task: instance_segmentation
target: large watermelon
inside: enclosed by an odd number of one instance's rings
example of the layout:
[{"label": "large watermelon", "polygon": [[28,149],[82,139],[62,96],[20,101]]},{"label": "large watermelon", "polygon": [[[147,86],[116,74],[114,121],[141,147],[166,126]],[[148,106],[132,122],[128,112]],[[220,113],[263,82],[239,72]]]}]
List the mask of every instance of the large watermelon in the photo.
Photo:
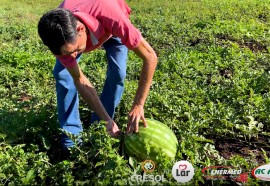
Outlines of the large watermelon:
[{"label": "large watermelon", "polygon": [[139,133],[127,134],[125,138],[124,147],[126,152],[129,156],[133,157],[139,161],[143,161],[148,159],[156,161],[156,157],[160,151],[164,152],[168,158],[174,158],[176,154],[178,143],[177,139],[175,135],[170,128],[158,121],[151,119],[146,118],[146,120],[148,127],[144,127],[142,120],[139,123]]}]

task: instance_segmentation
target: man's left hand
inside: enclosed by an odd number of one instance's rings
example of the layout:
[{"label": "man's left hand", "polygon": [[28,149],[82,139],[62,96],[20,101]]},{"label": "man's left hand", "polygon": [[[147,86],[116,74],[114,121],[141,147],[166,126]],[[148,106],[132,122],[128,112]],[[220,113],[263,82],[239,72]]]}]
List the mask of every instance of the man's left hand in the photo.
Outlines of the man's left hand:
[{"label": "man's left hand", "polygon": [[118,138],[118,135],[123,136],[118,127],[116,123],[111,119],[107,122],[106,127],[106,132],[113,138]]},{"label": "man's left hand", "polygon": [[128,116],[127,131],[127,133],[132,135],[135,130],[136,134],[139,130],[139,122],[141,119],[144,123],[145,128],[146,127],[148,126],[144,117],[144,111],[143,106],[139,105],[134,105]]}]

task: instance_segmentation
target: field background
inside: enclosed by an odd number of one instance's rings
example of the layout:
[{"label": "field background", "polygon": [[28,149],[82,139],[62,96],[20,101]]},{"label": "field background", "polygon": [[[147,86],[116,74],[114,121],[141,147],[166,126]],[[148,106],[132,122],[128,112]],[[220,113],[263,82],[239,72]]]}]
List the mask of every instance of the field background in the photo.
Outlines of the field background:
[{"label": "field background", "polygon": [[[257,180],[250,174],[254,168],[269,161],[270,145],[270,93],[269,85],[270,73],[269,53],[270,29],[270,4],[268,0],[155,0],[126,0],[132,10],[131,21],[142,33],[158,54],[158,64],[150,91],[145,104],[145,116],[154,118],[169,126],[175,132],[180,144],[174,161],[163,160],[152,174],[164,174],[167,181],[163,185],[178,185],[170,172],[175,162],[188,159],[195,167],[195,176],[185,185],[220,185],[224,184],[237,185],[267,185],[267,182]],[[143,185],[143,183],[132,183],[129,178],[134,174],[143,174],[140,163],[131,158],[127,157],[120,145],[120,141],[109,138],[104,131],[89,127],[92,110],[82,99],[80,103],[80,114],[84,129],[83,137],[86,146],[73,148],[71,158],[61,161],[63,154],[56,105],[55,83],[52,73],[55,62],[55,58],[42,43],[37,34],[37,24],[40,17],[49,10],[57,7],[62,2],[58,0],[0,0],[0,148],[0,184],[7,185],[66,185],[70,184]],[[126,129],[126,119],[131,107],[137,87],[142,61],[130,51],[128,57],[127,77],[125,81],[125,92],[116,113],[115,120],[123,133]],[[100,49],[83,55],[79,65],[100,94],[105,79],[106,63],[105,51]],[[226,182],[221,180],[204,180],[201,170],[208,166],[227,165],[234,166],[248,173],[248,184],[230,180]]]}]

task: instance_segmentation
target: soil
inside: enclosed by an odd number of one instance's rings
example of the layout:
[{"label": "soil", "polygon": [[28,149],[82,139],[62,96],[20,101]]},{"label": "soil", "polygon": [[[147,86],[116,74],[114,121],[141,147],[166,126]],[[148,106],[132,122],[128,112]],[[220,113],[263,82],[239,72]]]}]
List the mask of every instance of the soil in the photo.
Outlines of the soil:
[{"label": "soil", "polygon": [[22,94],[18,99],[18,101],[23,101],[23,100],[27,101],[33,97],[26,95],[28,94]]},{"label": "soil", "polygon": [[[223,43],[223,41],[230,41],[236,44],[241,48],[249,48],[252,52],[257,53],[260,51],[260,52],[265,53],[269,53],[268,49],[267,48],[267,44],[264,44],[254,40],[247,42],[241,42],[230,36],[229,35],[217,34],[216,36],[217,42],[216,44],[220,46],[226,47],[230,47],[231,45],[230,43],[226,44]],[[210,42],[200,38],[196,38],[188,42],[190,43],[189,46],[195,46],[201,43],[208,44],[210,44]]]},{"label": "soil", "polygon": [[[244,141],[244,139],[235,139],[227,138],[225,139],[220,136],[211,134],[211,135],[206,136],[206,138],[212,140],[214,143],[216,149],[219,153],[219,155],[220,155],[226,159],[229,159],[237,155],[241,156],[243,158],[251,158],[251,159],[254,163],[263,164],[265,163],[265,158],[261,148],[263,148],[265,152],[266,152],[268,156],[270,153],[270,148],[266,147],[267,141],[266,137],[265,136],[261,136],[260,135],[258,139],[254,138],[250,138],[250,143]],[[252,157],[251,153],[255,154],[255,159],[252,159]]]},{"label": "soil", "polygon": [[[259,42],[254,40],[249,42],[240,42],[228,35],[218,34],[217,34],[216,38],[217,37],[219,41],[231,41],[235,43],[241,48],[249,48],[252,52],[257,53],[259,52],[257,51],[264,52],[268,53],[269,52],[266,45],[263,44]],[[227,46],[231,46],[229,45],[231,44],[227,45]],[[220,45],[222,45],[221,43]]]}]

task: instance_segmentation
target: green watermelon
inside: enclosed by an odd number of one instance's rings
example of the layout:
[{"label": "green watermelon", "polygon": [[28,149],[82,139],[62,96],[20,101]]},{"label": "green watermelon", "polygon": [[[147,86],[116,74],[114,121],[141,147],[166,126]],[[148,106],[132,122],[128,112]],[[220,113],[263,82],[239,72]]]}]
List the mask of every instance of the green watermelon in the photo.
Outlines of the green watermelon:
[{"label": "green watermelon", "polygon": [[178,141],[175,135],[171,129],[167,126],[156,120],[146,118],[146,120],[148,127],[144,127],[144,125],[142,121],[139,122],[139,133],[133,133],[132,135],[128,134],[126,135],[124,143],[124,148],[126,152],[129,156],[134,157],[136,160],[141,162],[148,159],[156,161],[156,157],[160,151],[163,151],[168,158],[174,158],[177,151]]}]

